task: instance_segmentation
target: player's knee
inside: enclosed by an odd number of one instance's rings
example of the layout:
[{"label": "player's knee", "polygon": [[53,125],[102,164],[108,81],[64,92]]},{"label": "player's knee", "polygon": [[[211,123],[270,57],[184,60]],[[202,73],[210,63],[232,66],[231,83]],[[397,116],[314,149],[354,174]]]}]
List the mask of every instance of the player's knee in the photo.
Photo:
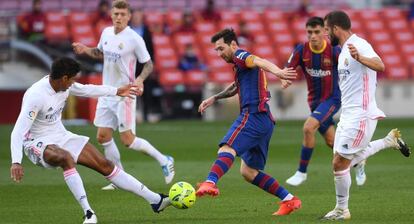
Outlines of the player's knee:
[{"label": "player's knee", "polygon": [[331,148],[333,148],[334,142],[334,140],[332,139],[325,139],[326,145]]},{"label": "player's knee", "polygon": [[101,171],[100,169],[100,173],[104,174],[103,175],[107,176],[111,174],[114,168],[114,165],[110,160],[106,159],[101,160],[103,161],[99,161]]},{"label": "player's knee", "polygon": [[314,135],[316,131],[317,130],[313,127],[309,125],[305,124],[303,128],[303,133],[306,135]]},{"label": "player's knee", "polygon": [[97,136],[97,140],[99,144],[103,144],[110,141],[112,137],[110,136],[108,136],[104,134],[98,134]]},{"label": "player's knee", "polygon": [[63,168],[63,169],[67,169],[75,167],[75,162],[72,156],[67,152],[62,150],[57,156],[56,160],[58,161],[59,166]]}]

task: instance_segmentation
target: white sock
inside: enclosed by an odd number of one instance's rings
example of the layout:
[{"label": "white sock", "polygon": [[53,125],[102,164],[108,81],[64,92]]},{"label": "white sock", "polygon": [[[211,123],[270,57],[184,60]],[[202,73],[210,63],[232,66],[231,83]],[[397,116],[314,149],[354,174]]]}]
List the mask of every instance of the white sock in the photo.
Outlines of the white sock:
[{"label": "white sock", "polygon": [[82,180],[75,167],[71,169],[67,170],[63,173],[65,181],[70,190],[83,209],[85,214],[87,210],[91,210],[93,212],[88,202],[85,190],[83,184]]},{"label": "white sock", "polygon": [[146,140],[138,137],[135,137],[133,143],[128,147],[137,151],[140,151],[147,154],[157,160],[161,166],[163,166],[167,164],[168,160],[165,155],[164,155],[161,153],[155,148]]},{"label": "white sock", "polygon": [[146,200],[151,204],[155,204],[159,202],[161,198],[159,194],[155,193],[150,190],[143,184],[135,178],[122,170],[119,168],[115,166],[115,167],[111,174],[105,177],[107,178],[107,179],[117,186],[117,187],[122,189],[133,193],[144,198]]},{"label": "white sock", "polygon": [[124,170],[124,169],[121,162],[120,155],[119,151],[113,139],[109,140],[111,141],[102,144],[102,145],[104,149],[104,153],[106,158],[115,164],[115,166],[119,167],[120,169]]},{"label": "white sock", "polygon": [[283,201],[287,201],[292,199],[293,197],[293,195],[289,193],[286,197],[281,200]]},{"label": "white sock", "polygon": [[348,209],[349,192],[351,184],[351,181],[350,168],[345,169],[347,170],[339,171],[334,171],[334,178],[336,193],[336,208],[344,209]]},{"label": "white sock", "polygon": [[388,148],[384,139],[381,139],[377,140],[370,142],[367,148],[363,150],[362,150],[355,154],[351,162],[351,167],[352,167],[362,161],[382,150]]}]

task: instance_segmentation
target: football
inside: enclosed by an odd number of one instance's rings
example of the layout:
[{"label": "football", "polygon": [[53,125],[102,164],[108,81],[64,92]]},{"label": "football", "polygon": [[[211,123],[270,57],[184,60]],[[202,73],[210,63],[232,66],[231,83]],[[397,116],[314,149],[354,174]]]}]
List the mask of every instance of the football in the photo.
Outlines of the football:
[{"label": "football", "polygon": [[172,186],[169,191],[169,198],[173,206],[180,209],[185,209],[189,208],[194,205],[194,204],[196,200],[195,190],[192,185],[186,182],[178,182],[173,185]]}]

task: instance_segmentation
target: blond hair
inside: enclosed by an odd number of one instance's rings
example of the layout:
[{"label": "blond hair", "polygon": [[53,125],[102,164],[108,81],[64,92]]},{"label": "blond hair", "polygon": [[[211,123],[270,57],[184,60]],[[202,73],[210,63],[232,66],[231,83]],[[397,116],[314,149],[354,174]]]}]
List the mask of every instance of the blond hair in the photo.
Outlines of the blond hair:
[{"label": "blond hair", "polygon": [[124,9],[128,9],[129,12],[131,9],[129,3],[125,0],[114,0],[112,3],[112,8]]}]

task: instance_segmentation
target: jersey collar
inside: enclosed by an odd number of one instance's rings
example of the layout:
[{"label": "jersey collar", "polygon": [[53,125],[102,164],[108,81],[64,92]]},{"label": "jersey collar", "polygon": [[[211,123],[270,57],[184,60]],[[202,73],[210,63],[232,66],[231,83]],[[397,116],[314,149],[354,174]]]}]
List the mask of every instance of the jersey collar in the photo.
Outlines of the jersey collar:
[{"label": "jersey collar", "polygon": [[327,41],[325,40],[323,40],[323,45],[321,49],[319,50],[317,50],[313,49],[310,43],[311,42],[308,42],[310,50],[314,53],[316,54],[320,54],[325,50],[327,45]]}]

